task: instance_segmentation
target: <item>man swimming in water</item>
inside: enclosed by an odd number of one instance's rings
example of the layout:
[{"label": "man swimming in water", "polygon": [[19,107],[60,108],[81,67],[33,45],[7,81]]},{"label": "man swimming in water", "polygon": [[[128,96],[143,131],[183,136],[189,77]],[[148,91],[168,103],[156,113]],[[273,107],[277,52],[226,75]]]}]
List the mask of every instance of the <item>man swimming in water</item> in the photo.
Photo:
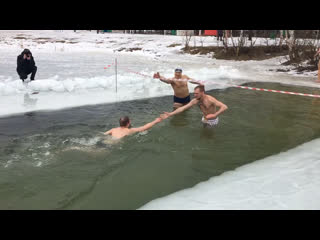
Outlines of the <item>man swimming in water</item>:
[{"label": "man swimming in water", "polygon": [[[219,120],[218,116],[228,109],[228,107],[224,104],[213,97],[209,95],[205,94],[204,86],[196,86],[194,92],[194,99],[193,99],[186,105],[181,107],[170,113],[166,112],[165,113],[160,115],[161,119],[165,119],[169,117],[180,113],[188,109],[197,104],[200,108],[203,113],[202,121],[205,128],[206,127],[210,127],[210,128],[215,126],[218,124]],[[219,110],[217,111],[216,107],[219,107]]]},{"label": "man swimming in water", "polygon": [[104,133],[104,135],[110,135],[118,139],[125,137],[125,136],[133,134],[133,133],[142,132],[149,129],[155,125],[156,124],[162,121],[162,119],[161,118],[157,118],[153,121],[140,127],[136,128],[131,128],[131,122],[129,118],[130,117],[124,116],[126,117],[121,117],[119,121],[120,125],[120,127],[116,128],[114,128]]},{"label": "man swimming in water", "polygon": [[[174,91],[174,100],[173,109],[176,109],[185,105],[189,103],[190,101],[190,95],[188,87],[188,82],[195,84],[197,84],[201,85],[203,84],[194,81],[186,75],[182,75],[182,70],[181,68],[177,68],[176,70],[175,68],[175,74],[174,78],[166,78],[162,76],[160,76],[159,72],[155,73],[153,77],[155,78],[159,78],[161,81],[171,85]],[[185,80],[189,80],[187,81],[176,81],[181,79]]]}]

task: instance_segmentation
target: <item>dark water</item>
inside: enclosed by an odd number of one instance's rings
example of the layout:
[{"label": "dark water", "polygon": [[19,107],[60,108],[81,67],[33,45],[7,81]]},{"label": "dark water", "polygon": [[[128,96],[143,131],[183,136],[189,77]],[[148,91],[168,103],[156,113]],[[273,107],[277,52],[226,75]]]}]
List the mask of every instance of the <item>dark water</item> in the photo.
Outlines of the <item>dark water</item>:
[{"label": "dark water", "polygon": [[[196,107],[160,123],[147,132],[130,136],[115,144],[106,143],[101,132],[117,126],[119,117],[127,115],[131,118],[133,126],[140,126],[151,121],[163,111],[172,111],[172,96],[102,105],[83,107],[51,112],[36,112],[0,119],[0,209],[137,209],[153,199],[164,196],[182,189],[191,187],[200,182],[240,166],[295,147],[320,136],[320,99],[231,88],[223,90],[215,90],[207,93],[228,105],[228,111],[220,117],[219,125],[213,131],[202,127],[200,110]],[[249,86],[318,94],[318,90],[310,88],[267,83],[250,83]]]}]

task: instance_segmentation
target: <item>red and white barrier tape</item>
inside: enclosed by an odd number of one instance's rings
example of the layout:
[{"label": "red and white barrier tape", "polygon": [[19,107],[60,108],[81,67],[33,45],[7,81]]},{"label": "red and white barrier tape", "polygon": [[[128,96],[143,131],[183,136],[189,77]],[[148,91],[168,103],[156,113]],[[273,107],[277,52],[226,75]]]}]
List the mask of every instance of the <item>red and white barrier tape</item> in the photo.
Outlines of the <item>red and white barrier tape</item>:
[{"label": "red and white barrier tape", "polygon": [[[196,80],[192,79],[182,79],[168,78],[171,80],[178,81],[193,82],[197,82],[203,84],[207,81]],[[138,75],[140,75],[147,78],[155,78],[148,75],[143,74],[129,69],[128,68],[120,67],[121,68],[126,69],[126,72],[129,72],[134,73]]]},{"label": "red and white barrier tape", "polygon": [[[320,98],[320,95],[301,93],[300,93],[285,91],[276,90],[259,88],[250,87],[234,85],[229,86],[232,87],[234,87],[251,90],[261,91],[277,93],[287,94],[291,95],[306,96],[311,97]],[[203,84],[207,82],[208,81],[203,81],[192,79],[178,79],[170,78],[175,81],[197,82]],[[127,72],[135,73],[135,74],[148,78],[153,78],[153,77],[131,70],[127,68],[122,67],[120,68],[126,69]],[[110,66],[112,65],[107,65]]]},{"label": "red and white barrier tape", "polygon": [[110,67],[115,65],[114,61],[113,63],[110,64],[103,68],[106,69],[110,68]]},{"label": "red and white barrier tape", "polygon": [[300,93],[284,91],[268,89],[258,88],[242,86],[232,86],[235,87],[245,89],[260,91],[272,92],[277,93],[287,94],[294,95],[304,96],[313,97],[319,98],[320,96],[320,95],[308,94],[304,93]]}]

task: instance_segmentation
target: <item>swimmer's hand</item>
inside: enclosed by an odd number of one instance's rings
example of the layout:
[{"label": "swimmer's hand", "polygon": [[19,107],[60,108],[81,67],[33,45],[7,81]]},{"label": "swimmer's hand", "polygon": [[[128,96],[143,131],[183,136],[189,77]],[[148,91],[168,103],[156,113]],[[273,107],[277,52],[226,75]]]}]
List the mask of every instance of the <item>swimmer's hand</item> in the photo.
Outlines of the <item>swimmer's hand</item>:
[{"label": "swimmer's hand", "polygon": [[170,113],[166,112],[164,112],[164,113],[160,115],[160,118],[163,120],[171,116]]},{"label": "swimmer's hand", "polygon": [[154,122],[156,123],[160,123],[163,119],[159,117],[155,119]]}]

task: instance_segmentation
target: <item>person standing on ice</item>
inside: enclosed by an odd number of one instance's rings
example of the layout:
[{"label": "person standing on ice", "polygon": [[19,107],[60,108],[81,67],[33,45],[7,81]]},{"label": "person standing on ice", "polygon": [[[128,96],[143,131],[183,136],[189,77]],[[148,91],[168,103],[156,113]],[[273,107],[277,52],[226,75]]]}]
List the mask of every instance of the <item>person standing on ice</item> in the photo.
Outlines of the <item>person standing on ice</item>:
[{"label": "person standing on ice", "polygon": [[318,60],[318,80],[315,82],[320,82],[320,47],[319,47],[317,52],[316,53],[314,57]]},{"label": "person standing on ice", "polygon": [[174,100],[173,109],[176,109],[183,106],[187,104],[191,101],[188,86],[188,82],[195,84],[202,85],[201,83],[194,81],[186,75],[182,75],[182,70],[181,68],[177,68],[176,70],[175,68],[175,73],[174,78],[166,78],[162,76],[160,76],[159,72],[155,73],[153,77],[154,78],[159,78],[161,81],[171,85],[174,91]]},{"label": "person standing on ice", "polygon": [[17,72],[21,80],[24,82],[25,79],[27,79],[28,75],[31,74],[30,80],[33,81],[35,77],[37,69],[34,59],[30,50],[28,49],[24,49],[24,50],[17,58]]},{"label": "person standing on ice", "polygon": [[223,41],[223,30],[217,30],[217,40],[218,42],[220,38],[220,41]]}]

